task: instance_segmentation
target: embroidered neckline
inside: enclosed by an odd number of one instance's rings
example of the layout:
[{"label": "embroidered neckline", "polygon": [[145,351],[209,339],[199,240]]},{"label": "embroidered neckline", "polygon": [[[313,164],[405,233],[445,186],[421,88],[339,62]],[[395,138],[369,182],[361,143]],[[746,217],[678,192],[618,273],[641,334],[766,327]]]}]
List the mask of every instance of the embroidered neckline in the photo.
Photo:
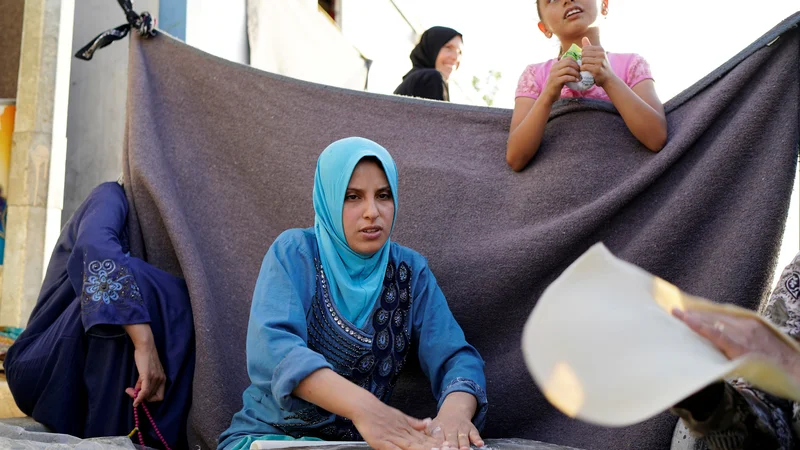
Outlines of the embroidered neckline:
[{"label": "embroidered neckline", "polygon": [[333,320],[345,334],[347,334],[365,344],[372,345],[373,339],[368,334],[353,324],[342,315],[335,304],[331,299],[328,285],[324,270],[315,258],[315,263],[322,291],[322,297],[325,309],[327,309]]}]

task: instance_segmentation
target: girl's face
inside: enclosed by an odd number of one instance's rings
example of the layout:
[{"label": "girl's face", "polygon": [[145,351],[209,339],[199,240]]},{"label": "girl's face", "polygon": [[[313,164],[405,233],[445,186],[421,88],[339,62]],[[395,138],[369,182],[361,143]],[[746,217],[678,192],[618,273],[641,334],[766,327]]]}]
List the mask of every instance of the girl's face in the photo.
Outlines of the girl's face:
[{"label": "girl's face", "polygon": [[445,81],[447,81],[451,75],[459,66],[461,61],[463,45],[463,39],[459,36],[455,36],[440,49],[435,62],[435,67],[442,75]]},{"label": "girl's face", "polygon": [[587,29],[594,24],[598,16],[598,0],[538,0],[538,6],[541,19],[538,27],[545,33],[550,32],[562,39],[575,39],[582,38]]},{"label": "girl's face", "polygon": [[348,246],[355,252],[367,256],[371,255],[379,251],[389,237],[394,219],[394,200],[389,183],[381,166],[373,160],[363,160],[358,163],[351,176],[345,195],[343,207],[343,227]]}]

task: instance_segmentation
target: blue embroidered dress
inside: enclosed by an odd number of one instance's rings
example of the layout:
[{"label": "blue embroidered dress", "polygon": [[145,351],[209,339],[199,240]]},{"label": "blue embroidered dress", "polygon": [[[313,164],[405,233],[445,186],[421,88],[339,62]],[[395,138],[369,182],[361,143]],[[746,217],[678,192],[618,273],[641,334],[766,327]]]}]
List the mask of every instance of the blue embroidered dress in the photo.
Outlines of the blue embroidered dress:
[{"label": "blue embroidered dress", "polygon": [[293,396],[292,392],[302,380],[318,369],[329,368],[388,402],[399,375],[414,344],[423,371],[430,380],[433,393],[440,406],[446,395],[458,391],[473,394],[479,402],[473,422],[479,429],[483,424],[487,408],[483,361],[477,351],[466,342],[463,332],[449,310],[445,298],[424,258],[412,250],[391,242],[390,256],[380,295],[366,324],[360,330],[343,317],[330,297],[325,274],[321,267],[314,229],[289,229],[278,237],[265,256],[255,289],[247,336],[248,372],[252,383],[243,394],[243,409],[234,415],[231,425],[220,437],[219,449],[233,448],[247,443],[255,438],[281,435],[329,440],[362,440],[352,422]]},{"label": "blue embroidered dress", "polygon": [[[39,297],[25,329],[8,351],[4,364],[9,387],[19,408],[54,431],[82,437],[127,435],[134,426],[132,401],[123,390],[135,386],[138,376],[135,364],[133,344],[121,325],[149,323],[166,377],[164,401],[147,405],[163,436],[173,448],[186,448],[186,425],[190,403],[195,354],[192,317],[187,288],[184,281],[128,255],[127,226],[128,203],[122,187],[116,183],[105,183],[94,189],[64,228],[51,257]],[[160,440],[145,417],[143,429],[146,445],[159,445]]]}]

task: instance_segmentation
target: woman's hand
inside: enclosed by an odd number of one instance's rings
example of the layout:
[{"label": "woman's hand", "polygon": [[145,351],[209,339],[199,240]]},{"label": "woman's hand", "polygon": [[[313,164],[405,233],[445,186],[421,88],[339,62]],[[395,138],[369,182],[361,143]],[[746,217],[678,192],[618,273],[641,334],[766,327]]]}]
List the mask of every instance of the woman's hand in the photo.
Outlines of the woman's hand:
[{"label": "woman's hand", "polygon": [[300,382],[293,392],[295,396],[334,414],[350,419],[366,442],[375,450],[430,450],[439,446],[435,440],[423,432],[431,419],[421,420],[415,419],[383,403],[370,392],[346,379],[329,368],[322,368],[313,372]]},{"label": "woman's hand", "polygon": [[674,308],[672,314],[684,322],[693,330],[710,341],[727,357],[732,360],[748,354],[756,354],[773,361],[800,380],[800,354],[782,339],[770,328],[758,320],[751,318],[739,317],[722,313],[703,311],[682,311]]},{"label": "woman's hand", "polygon": [[152,332],[149,324],[124,325],[124,327],[134,344],[134,358],[139,377],[135,386],[127,388],[125,392],[134,400],[134,406],[138,406],[142,401],[154,402],[163,400],[164,396],[166,376],[159,359]]},{"label": "woman's hand", "polygon": [[592,45],[589,39],[584,37],[582,41],[582,53],[580,70],[591,73],[597,86],[603,87],[607,81],[616,76],[610,66],[605,50],[600,46]]},{"label": "woman's hand", "polygon": [[469,450],[471,444],[483,448],[484,443],[477,429],[472,422],[477,406],[477,401],[473,395],[463,392],[453,392],[447,396],[437,416],[428,426],[427,432],[440,443],[443,449],[447,448],[463,450]]},{"label": "woman's hand", "polygon": [[430,419],[421,420],[410,417],[398,410],[382,403],[376,397],[375,402],[371,402],[362,408],[359,413],[351,419],[363,438],[370,447],[376,450],[429,450],[441,446],[434,438],[425,434],[424,430],[431,423]]},{"label": "woman's hand", "polygon": [[580,68],[575,60],[571,58],[563,58],[552,66],[545,85],[540,96],[547,100],[549,103],[553,103],[561,98],[561,92],[564,86],[568,82],[573,82],[580,81]]}]

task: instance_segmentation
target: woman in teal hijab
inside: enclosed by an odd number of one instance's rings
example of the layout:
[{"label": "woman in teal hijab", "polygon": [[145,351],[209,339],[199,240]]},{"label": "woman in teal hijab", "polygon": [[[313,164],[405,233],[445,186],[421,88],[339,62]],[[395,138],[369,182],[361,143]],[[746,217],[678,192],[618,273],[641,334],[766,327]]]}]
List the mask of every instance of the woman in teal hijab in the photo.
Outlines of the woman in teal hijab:
[{"label": "woman in teal hijab", "polygon": [[[382,286],[382,281],[389,259],[390,236],[393,225],[394,213],[397,209],[397,171],[393,160],[384,148],[371,141],[361,138],[350,138],[334,142],[319,157],[317,166],[313,196],[315,213],[314,231],[324,272],[328,274],[330,294],[344,316],[359,328],[363,326],[370,314],[373,305]],[[377,199],[377,208],[386,207],[385,213],[378,216],[379,224],[368,224],[381,228],[381,239],[373,239],[376,244],[383,240],[383,245],[376,251],[365,250],[360,252],[350,247],[344,228],[343,211],[352,204],[345,197],[351,177],[358,163],[364,158],[377,159],[378,165],[373,164],[372,172],[383,170],[388,189],[384,194],[384,198]],[[374,172],[373,177],[381,177]]]},{"label": "woman in teal hijab", "polygon": [[[373,448],[427,450],[434,448],[468,449],[471,444],[483,446],[479,431],[484,422],[487,408],[483,362],[477,351],[467,343],[422,255],[390,241],[398,207],[397,168],[387,150],[370,140],[355,137],[335,141],[318,158],[313,197],[315,220],[314,228],[287,230],[276,239],[265,256],[254,293],[247,336],[247,362],[251,384],[243,394],[243,409],[234,415],[231,425],[220,437],[218,449],[248,448],[253,441],[264,439],[290,439],[352,441],[364,440]],[[418,420],[386,405],[414,343],[421,367],[430,381],[439,407],[435,419]]]}]

